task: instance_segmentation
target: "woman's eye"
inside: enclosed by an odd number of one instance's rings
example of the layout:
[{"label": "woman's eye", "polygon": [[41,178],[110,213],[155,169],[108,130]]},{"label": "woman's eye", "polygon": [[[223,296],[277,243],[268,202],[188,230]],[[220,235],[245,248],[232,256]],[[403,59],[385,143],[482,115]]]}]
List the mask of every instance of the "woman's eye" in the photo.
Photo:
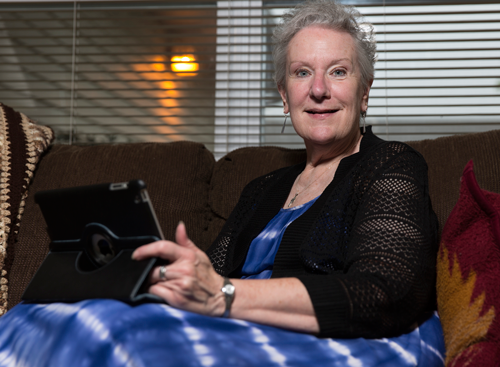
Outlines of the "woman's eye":
[{"label": "woman's eye", "polygon": [[341,69],[335,69],[332,74],[336,77],[345,77],[346,75],[346,71]]},{"label": "woman's eye", "polygon": [[305,70],[299,70],[297,73],[298,76],[300,77],[304,77],[308,75],[308,72]]}]

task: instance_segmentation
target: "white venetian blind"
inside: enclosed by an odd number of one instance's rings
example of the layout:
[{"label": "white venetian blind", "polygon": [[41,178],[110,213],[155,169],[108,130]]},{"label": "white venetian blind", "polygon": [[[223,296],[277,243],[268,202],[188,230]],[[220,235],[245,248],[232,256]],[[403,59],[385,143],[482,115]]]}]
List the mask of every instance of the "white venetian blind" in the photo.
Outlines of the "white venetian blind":
[{"label": "white venetian blind", "polygon": [[[378,59],[374,81],[370,95],[367,123],[374,126],[374,132],[386,139],[397,140],[417,140],[448,135],[500,129],[500,4],[493,2],[402,1],[344,1],[355,5],[376,28]],[[292,129],[288,126],[286,130],[291,137],[280,136],[279,132],[283,119],[281,102],[276,95],[275,105],[266,99],[264,124],[267,134],[262,137],[269,144],[281,143],[297,147],[302,147],[300,138],[294,137]],[[286,8],[268,9],[268,13],[277,17],[271,19],[273,24]]]},{"label": "white venetian blind", "polygon": [[104,142],[171,141],[186,139],[200,141],[213,150],[214,123],[217,16],[217,2],[204,0],[193,2],[185,1],[142,1],[98,2],[78,1],[72,2],[0,3],[0,46],[1,50],[0,75],[0,101],[23,111],[30,116],[54,128],[59,142],[95,143]]},{"label": "white venetian blind", "polygon": [[500,4],[482,4],[478,2],[443,5],[433,1],[433,5],[408,6],[365,7],[361,9],[377,27],[379,58],[371,97],[369,121],[377,127],[375,131],[384,132],[390,139],[413,140],[460,133],[483,131],[500,128]]},{"label": "white venetian blind", "polygon": [[[251,145],[279,145],[289,147],[302,147],[289,122],[284,134],[280,134],[283,121],[282,104],[273,81],[270,43],[271,31],[283,13],[298,1],[231,0],[221,1],[62,1],[12,2],[0,0],[0,101],[55,129],[59,143],[82,143],[191,140],[203,143],[219,157],[235,148]],[[413,140],[500,128],[500,5],[495,1],[457,1],[353,0],[344,2],[355,6],[376,26],[379,58],[370,99],[367,121],[381,137],[388,139]]]}]

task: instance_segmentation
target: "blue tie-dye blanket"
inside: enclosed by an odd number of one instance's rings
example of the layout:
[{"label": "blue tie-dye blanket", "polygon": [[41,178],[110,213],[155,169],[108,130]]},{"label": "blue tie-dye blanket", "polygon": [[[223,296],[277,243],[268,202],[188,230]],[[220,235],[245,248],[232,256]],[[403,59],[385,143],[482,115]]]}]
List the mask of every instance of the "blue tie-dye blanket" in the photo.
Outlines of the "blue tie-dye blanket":
[{"label": "blue tie-dye blanket", "polygon": [[56,303],[43,305],[35,304],[19,304],[0,319],[0,366],[66,366],[76,367],[91,366],[275,366],[423,366],[428,367],[443,366],[444,348],[441,325],[436,314],[412,332],[396,338],[386,339],[319,339],[313,336],[237,320],[213,318],[179,310],[161,304],[145,304],[135,307],[113,300],[88,300],[72,304]]}]

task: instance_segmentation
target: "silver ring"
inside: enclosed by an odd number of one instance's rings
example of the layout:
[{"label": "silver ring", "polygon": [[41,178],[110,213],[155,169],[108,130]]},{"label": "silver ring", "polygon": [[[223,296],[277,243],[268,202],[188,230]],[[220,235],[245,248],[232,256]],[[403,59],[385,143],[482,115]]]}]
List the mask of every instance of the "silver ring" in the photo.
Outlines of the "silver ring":
[{"label": "silver ring", "polygon": [[166,266],[164,265],[162,266],[160,266],[159,271],[159,279],[161,280],[165,280],[166,276]]}]

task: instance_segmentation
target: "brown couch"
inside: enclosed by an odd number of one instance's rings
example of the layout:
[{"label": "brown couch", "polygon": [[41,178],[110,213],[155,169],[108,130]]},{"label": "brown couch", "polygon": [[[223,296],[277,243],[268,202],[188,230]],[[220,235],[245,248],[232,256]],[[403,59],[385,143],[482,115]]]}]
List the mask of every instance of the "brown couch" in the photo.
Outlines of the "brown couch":
[{"label": "brown couch", "polygon": [[[10,243],[3,275],[8,283],[8,292],[3,293],[8,300],[8,308],[15,306],[20,300],[22,293],[47,253],[49,240],[41,213],[33,199],[34,193],[41,190],[108,182],[120,182],[138,178],[145,181],[166,238],[172,239],[176,225],[181,219],[186,223],[189,235],[200,248],[207,249],[221,228],[235,204],[243,187],[253,178],[281,167],[294,164],[304,160],[305,154],[303,150],[291,150],[275,147],[255,147],[243,148],[232,152],[216,162],[212,154],[203,145],[191,142],[164,143],[110,144],[91,146],[52,145],[41,157],[28,190],[28,196],[16,240]],[[461,173],[466,163],[473,158],[478,182],[484,189],[500,193],[500,129],[489,132],[412,142],[408,143],[422,153],[429,166],[430,189],[433,207],[438,216],[441,228],[458,198]]]}]

